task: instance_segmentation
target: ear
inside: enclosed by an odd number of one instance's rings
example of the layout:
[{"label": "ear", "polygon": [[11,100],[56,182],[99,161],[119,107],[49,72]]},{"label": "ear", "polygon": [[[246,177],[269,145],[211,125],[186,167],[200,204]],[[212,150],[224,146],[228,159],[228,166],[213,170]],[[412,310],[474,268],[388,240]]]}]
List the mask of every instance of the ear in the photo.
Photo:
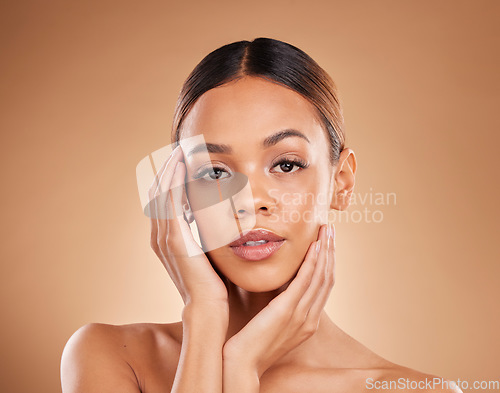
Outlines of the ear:
[{"label": "ear", "polygon": [[183,202],[183,210],[185,219],[190,225],[194,220],[194,216],[188,202]]},{"label": "ear", "polygon": [[334,169],[331,182],[333,185],[333,191],[330,208],[342,211],[346,209],[350,204],[350,200],[355,184],[355,176],[357,165],[355,155],[353,150],[349,148],[344,148],[340,154],[339,160],[337,165]]}]

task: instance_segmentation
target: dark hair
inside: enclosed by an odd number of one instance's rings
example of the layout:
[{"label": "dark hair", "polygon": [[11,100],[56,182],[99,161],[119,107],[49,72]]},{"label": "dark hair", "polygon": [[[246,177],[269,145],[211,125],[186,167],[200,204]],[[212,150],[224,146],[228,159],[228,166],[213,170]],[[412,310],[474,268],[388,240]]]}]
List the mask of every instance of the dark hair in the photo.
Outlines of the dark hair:
[{"label": "dark hair", "polygon": [[183,121],[190,109],[201,95],[211,89],[246,76],[254,76],[263,78],[287,87],[295,91],[312,103],[317,110],[318,118],[326,130],[331,148],[330,153],[330,161],[333,166],[338,162],[340,153],[344,148],[345,141],[344,124],[341,105],[338,99],[336,86],[328,74],[308,54],[293,45],[275,39],[260,37],[251,41],[238,41],[223,46],[215,50],[202,59],[200,63],[194,68],[182,86],[177,102],[174,115],[172,129],[172,144],[179,141]]}]

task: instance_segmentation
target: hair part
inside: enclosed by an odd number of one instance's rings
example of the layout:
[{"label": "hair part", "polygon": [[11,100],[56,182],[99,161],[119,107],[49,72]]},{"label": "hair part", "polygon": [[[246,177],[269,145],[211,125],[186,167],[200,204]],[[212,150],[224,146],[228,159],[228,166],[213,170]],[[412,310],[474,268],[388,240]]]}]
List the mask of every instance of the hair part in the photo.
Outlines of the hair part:
[{"label": "hair part", "polygon": [[340,103],[337,94],[337,89],[331,77],[306,53],[293,45],[275,39],[260,37],[250,41],[238,41],[223,46],[206,55],[189,75],[181,88],[174,113],[171,138],[173,143],[177,143],[180,139],[183,122],[189,111],[201,95],[214,88],[239,79],[246,76],[260,77],[294,90],[310,102],[316,108],[318,119],[323,126],[327,134],[330,146],[330,163],[335,166],[345,145],[344,120]]}]

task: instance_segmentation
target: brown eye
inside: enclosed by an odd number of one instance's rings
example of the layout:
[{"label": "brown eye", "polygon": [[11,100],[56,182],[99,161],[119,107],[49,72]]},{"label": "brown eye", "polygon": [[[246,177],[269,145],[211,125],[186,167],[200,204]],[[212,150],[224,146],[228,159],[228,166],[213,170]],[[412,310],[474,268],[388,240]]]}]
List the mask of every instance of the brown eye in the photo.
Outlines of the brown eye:
[{"label": "brown eye", "polygon": [[295,164],[287,162],[288,163],[283,163],[279,165],[280,169],[284,172],[291,172]]},{"label": "brown eye", "polygon": [[296,159],[297,160],[284,159],[279,162],[272,167],[274,168],[278,167],[280,170],[276,171],[279,173],[292,173],[296,172],[300,169],[308,168],[308,164],[304,161]]}]

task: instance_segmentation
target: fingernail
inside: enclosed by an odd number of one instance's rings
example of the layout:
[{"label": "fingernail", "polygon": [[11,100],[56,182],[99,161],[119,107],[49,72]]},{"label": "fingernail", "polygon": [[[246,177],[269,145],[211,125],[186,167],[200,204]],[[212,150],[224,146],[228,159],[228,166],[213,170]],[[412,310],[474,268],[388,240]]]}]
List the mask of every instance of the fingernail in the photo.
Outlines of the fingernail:
[{"label": "fingernail", "polygon": [[321,244],[321,240],[318,240],[316,246],[316,254],[318,254],[320,250]]},{"label": "fingernail", "polygon": [[329,223],[327,225],[327,235],[330,239],[332,236],[332,229],[331,225],[333,224]]}]

